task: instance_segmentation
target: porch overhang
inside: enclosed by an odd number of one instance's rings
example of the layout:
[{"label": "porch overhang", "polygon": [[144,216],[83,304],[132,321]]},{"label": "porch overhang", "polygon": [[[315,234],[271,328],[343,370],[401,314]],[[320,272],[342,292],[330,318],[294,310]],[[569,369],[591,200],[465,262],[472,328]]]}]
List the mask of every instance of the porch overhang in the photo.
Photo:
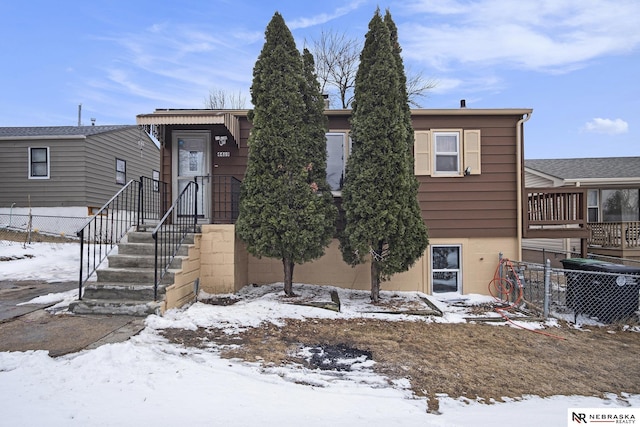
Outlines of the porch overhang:
[{"label": "porch overhang", "polygon": [[204,110],[200,109],[196,110],[174,109],[156,109],[152,114],[141,114],[136,116],[136,121],[137,125],[150,128],[171,125],[223,125],[232,139],[234,144],[239,147],[240,141],[240,131],[239,116],[247,116],[247,110]]}]

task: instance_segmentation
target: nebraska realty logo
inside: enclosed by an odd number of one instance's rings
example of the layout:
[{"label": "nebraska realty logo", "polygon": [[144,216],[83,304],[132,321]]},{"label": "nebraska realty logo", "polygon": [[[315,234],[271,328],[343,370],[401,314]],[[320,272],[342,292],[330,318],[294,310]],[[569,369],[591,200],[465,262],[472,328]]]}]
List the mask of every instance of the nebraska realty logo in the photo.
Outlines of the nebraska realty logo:
[{"label": "nebraska realty logo", "polygon": [[640,418],[640,408],[572,408],[568,409],[568,426],[576,426],[592,424],[605,425],[615,424],[620,425],[636,425],[636,421]]}]

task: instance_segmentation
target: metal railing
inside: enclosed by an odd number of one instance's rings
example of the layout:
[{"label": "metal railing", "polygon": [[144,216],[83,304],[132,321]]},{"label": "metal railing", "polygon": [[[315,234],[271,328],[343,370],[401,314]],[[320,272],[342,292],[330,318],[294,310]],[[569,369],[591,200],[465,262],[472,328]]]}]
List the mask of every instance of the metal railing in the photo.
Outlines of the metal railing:
[{"label": "metal railing", "polygon": [[91,217],[80,230],[76,233],[80,241],[79,299],[82,299],[82,290],[84,285],[95,272],[108,255],[132,227],[138,227],[148,219],[156,219],[160,217],[163,209],[161,202],[166,196],[166,183],[142,177],[138,180],[131,180]]},{"label": "metal railing", "polygon": [[139,194],[138,225],[145,224],[145,220],[158,220],[162,218],[170,203],[168,198],[167,183],[157,180],[142,176],[139,182]]},{"label": "metal railing", "polygon": [[0,241],[5,240],[19,241],[29,245],[33,242],[48,241],[77,241],[76,231],[84,225],[87,220],[86,216],[78,216],[74,217],[66,216],[9,213],[10,214],[0,214]]},{"label": "metal railing", "polygon": [[232,176],[213,176],[213,193],[212,222],[216,223],[231,224],[237,220],[239,212],[240,187],[241,181]]},{"label": "metal railing", "polygon": [[158,288],[179,250],[187,234],[197,232],[198,206],[198,185],[195,180],[188,183],[175,201],[169,208],[152,232],[152,236],[155,242],[155,262],[154,285],[154,300],[158,300]]},{"label": "metal railing", "polygon": [[579,317],[582,321],[592,321],[606,324],[630,321],[634,323],[638,321],[640,297],[640,268],[634,268],[621,265],[613,269],[620,272],[598,271],[594,268],[590,270],[582,270],[558,268],[552,268],[549,261],[545,264],[539,264],[520,262],[514,262],[517,277],[507,277],[508,281],[521,284],[521,298],[528,308],[547,318],[551,316],[576,323]]}]

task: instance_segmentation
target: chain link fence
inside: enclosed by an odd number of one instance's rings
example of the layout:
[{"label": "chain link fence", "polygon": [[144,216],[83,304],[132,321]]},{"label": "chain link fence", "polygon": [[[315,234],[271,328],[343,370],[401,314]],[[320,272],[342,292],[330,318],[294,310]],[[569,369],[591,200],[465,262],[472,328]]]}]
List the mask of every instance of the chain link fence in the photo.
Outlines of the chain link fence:
[{"label": "chain link fence", "polygon": [[514,271],[506,271],[507,281],[521,284],[513,287],[513,292],[519,292],[523,303],[530,309],[545,317],[551,316],[576,323],[594,322],[609,324],[622,322],[636,324],[640,319],[639,307],[640,295],[640,268],[593,259],[572,258],[563,261],[563,268],[552,268],[548,261],[546,265],[513,261]]},{"label": "chain link fence", "polygon": [[87,221],[87,217],[73,217],[57,216],[14,214],[0,214],[0,245],[7,241],[14,241],[26,243],[39,242],[49,242],[56,241],[60,242],[73,241],[77,241],[76,232],[83,227]]}]

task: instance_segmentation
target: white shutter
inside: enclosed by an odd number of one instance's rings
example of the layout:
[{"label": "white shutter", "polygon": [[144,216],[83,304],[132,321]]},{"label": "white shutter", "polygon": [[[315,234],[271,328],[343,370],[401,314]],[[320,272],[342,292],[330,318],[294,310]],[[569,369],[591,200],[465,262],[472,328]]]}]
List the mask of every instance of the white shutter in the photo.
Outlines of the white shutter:
[{"label": "white shutter", "polygon": [[414,171],[415,175],[431,175],[431,131],[415,131],[414,148]]},{"label": "white shutter", "polygon": [[481,139],[480,130],[464,130],[464,139],[463,143],[464,147],[464,158],[463,162],[464,166],[463,170],[470,169],[470,175],[479,175],[481,172]]}]

